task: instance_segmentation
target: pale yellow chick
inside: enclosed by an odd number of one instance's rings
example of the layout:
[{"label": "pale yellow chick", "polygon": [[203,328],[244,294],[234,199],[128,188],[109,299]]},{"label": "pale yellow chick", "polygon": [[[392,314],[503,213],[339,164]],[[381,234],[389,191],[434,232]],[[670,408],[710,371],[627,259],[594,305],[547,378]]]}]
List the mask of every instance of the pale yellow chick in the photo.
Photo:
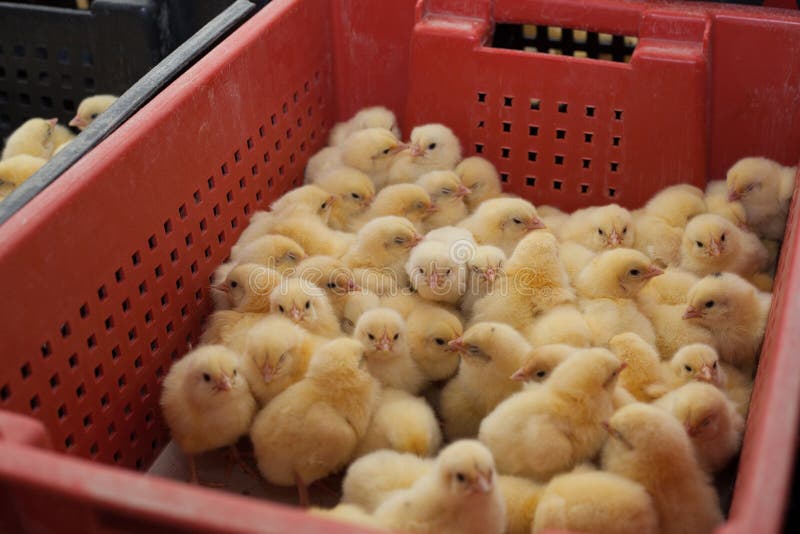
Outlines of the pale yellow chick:
[{"label": "pale yellow chick", "polygon": [[714,337],[708,330],[695,323],[687,322],[683,317],[686,310],[686,304],[662,304],[646,302],[639,300],[639,309],[651,322],[655,332],[655,346],[662,359],[668,360],[682,347],[688,344],[699,343],[714,345],[716,344]]},{"label": "pale yellow chick", "polygon": [[432,382],[452,378],[459,366],[459,353],[450,346],[450,342],[463,335],[463,329],[461,321],[456,315],[440,307],[432,305],[414,306],[406,319],[409,345],[412,357],[427,380]]},{"label": "pale yellow chick", "polygon": [[341,523],[347,523],[355,526],[368,527],[374,530],[384,530],[375,518],[374,518],[362,508],[356,505],[348,504],[339,504],[333,508],[327,509],[312,507],[308,510],[309,515],[332,520]]},{"label": "pale yellow chick", "polygon": [[684,304],[690,289],[700,278],[696,274],[676,268],[666,268],[662,275],[651,278],[639,292],[638,297],[640,304],[666,304],[673,305]]},{"label": "pale yellow chick", "polygon": [[644,207],[644,213],[661,219],[672,227],[685,228],[689,221],[695,216],[706,212],[703,191],[697,187],[687,184],[679,184],[663,189],[649,200]]},{"label": "pale yellow chick", "polygon": [[506,507],[506,534],[529,534],[542,495],[545,490],[543,486],[525,478],[503,475],[498,477],[498,485]]},{"label": "pale yellow chick", "polygon": [[252,326],[248,332],[242,356],[241,369],[250,386],[252,393],[261,406],[265,405],[273,398],[292,384],[298,382],[306,373],[311,356],[319,344],[317,339],[289,320],[278,316],[269,316]]},{"label": "pale yellow chick", "polygon": [[313,355],[305,378],[289,387],[272,400],[255,418],[250,433],[259,470],[270,483],[283,486],[297,485],[301,505],[308,506],[308,485],[343,468],[353,457],[359,441],[363,438],[377,403],[380,386],[366,370],[362,345],[355,340],[341,338],[329,342],[318,349]]},{"label": "pale yellow chick", "polygon": [[53,137],[54,129],[58,119],[52,119],[32,118],[27,121],[17,128],[7,139],[0,160],[4,160],[20,154],[25,154],[39,158],[50,159],[55,148]]},{"label": "pale yellow chick", "polygon": [[355,325],[353,337],[362,343],[365,348],[367,369],[384,387],[400,389],[416,395],[426,384],[425,378],[410,355],[406,326],[402,316],[397,312],[389,308],[376,308],[363,313]]},{"label": "pale yellow chick", "polygon": [[382,106],[374,106],[360,110],[348,120],[343,122],[337,123],[332,129],[329,138],[329,144],[332,146],[338,146],[343,144],[344,142],[352,133],[369,128],[382,128],[391,131],[395,137],[400,138],[400,132],[395,115],[392,111]]},{"label": "pale yellow chick", "polygon": [[424,174],[417,180],[416,184],[422,187],[429,195],[433,204],[436,208],[435,212],[430,214],[424,221],[424,226],[427,231],[444,226],[456,224],[466,217],[468,213],[464,198],[470,194],[470,189],[463,185],[458,175],[448,169],[439,171],[432,171]]},{"label": "pale yellow chick", "polygon": [[360,442],[356,454],[356,458],[381,449],[390,449],[403,453],[411,453],[423,457],[435,456],[442,444],[442,433],[435,415],[432,409],[425,400],[398,389],[384,388],[381,393],[379,401],[365,435]]},{"label": "pale yellow chick", "polygon": [[658,399],[653,405],[669,412],[683,425],[692,442],[700,466],[709,473],[719,472],[729,463],[739,450],[745,422],[743,417],[737,412],[735,407],[722,391],[710,384],[692,381]]},{"label": "pale yellow chick", "polygon": [[172,365],[163,382],[160,406],[173,440],[189,458],[190,482],[198,483],[194,455],[222,447],[234,445],[240,437],[247,433],[256,410],[256,402],[250,391],[246,380],[238,371],[240,364],[238,355],[224,346],[209,345],[197,348]]},{"label": "pale yellow chick", "polygon": [[271,292],[269,298],[271,311],[288,318],[312,334],[328,338],[340,337],[341,333],[336,315],[324,291],[314,284],[302,279],[301,278],[286,279]]},{"label": "pale yellow chick", "polygon": [[469,211],[474,212],[480,204],[487,200],[498,197],[502,194],[502,187],[498,172],[492,163],[478,155],[463,159],[455,168],[455,173],[459,176],[462,183],[470,192],[463,198]]},{"label": "pale yellow chick", "polygon": [[314,184],[335,196],[336,200],[333,204],[328,224],[333,230],[350,231],[353,221],[365,213],[371,204],[375,195],[375,187],[370,177],[357,169],[343,167],[332,171],[315,180]]},{"label": "pale yellow chick", "polygon": [[511,375],[511,379],[520,381],[530,384],[541,384],[549,378],[556,367],[565,361],[579,350],[575,347],[563,344],[548,344],[534,347],[523,359],[525,364]]},{"label": "pale yellow chick", "polygon": [[248,330],[266,316],[262,313],[240,312],[232,310],[220,310],[211,314],[206,321],[204,329],[200,338],[200,343],[204,345],[213,344],[224,345],[238,353],[244,352]]},{"label": "pale yellow chick", "polygon": [[619,379],[619,385],[623,387],[638,400],[644,402],[650,402],[662,396],[668,392],[671,381],[670,376],[662,366],[660,356],[653,346],[648,343],[635,333],[627,332],[614,336],[609,342],[609,346],[619,359],[627,364],[625,369],[621,373]]},{"label": "pale yellow chick", "polygon": [[535,207],[529,202],[520,198],[495,198],[483,202],[472,215],[462,221],[458,226],[470,230],[478,244],[493,245],[503,250],[505,254],[510,256],[518,243],[528,233],[533,230],[546,228],[538,217]]},{"label": "pale yellow chick", "polygon": [[665,411],[642,403],[634,403],[619,410],[611,417],[607,425],[610,438],[603,450],[602,459],[603,469],[630,479],[642,485],[652,497],[659,519],[659,532],[666,534],[706,533],[711,532],[723,521],[717,495],[707,475],[698,464],[693,451],[691,441],[681,424]]},{"label": "pale yellow chick", "polygon": [[[467,270],[466,261],[459,257],[457,248],[447,246],[443,243],[426,239],[412,250],[405,268],[411,287],[423,298],[429,301],[456,304],[466,292],[467,286]],[[463,246],[470,247],[471,243],[464,243]]]},{"label": "pale yellow chick", "polygon": [[581,473],[570,473],[554,477],[544,491],[537,509],[531,532],[554,531],[587,532],[601,534],[659,534],[658,515],[651,497],[641,485],[619,475],[598,471]]},{"label": "pale yellow chick", "polygon": [[616,204],[610,204],[605,206],[586,208],[573,212],[560,228],[555,229],[559,238],[563,241],[573,241],[591,250],[596,252],[619,247],[632,247],[635,239],[632,217],[629,211]]},{"label": "pale yellow chick", "polygon": [[225,304],[224,308],[239,312],[266,313],[270,312],[270,293],[281,284],[283,279],[280,273],[274,270],[255,263],[245,263],[236,265],[228,272],[223,281],[212,286],[212,291],[216,293],[218,301]]},{"label": "pale yellow chick", "polygon": [[381,306],[380,298],[376,295],[366,290],[362,290],[351,294],[346,300],[340,323],[343,333],[349,336],[353,334],[357,320],[367,311]]},{"label": "pale yellow chick", "polygon": [[270,234],[258,238],[246,244],[234,246],[231,251],[231,260],[240,263],[251,263],[260,264],[275,270],[283,274],[296,269],[299,263],[308,257],[302,247],[293,240],[282,235]]},{"label": "pale yellow chick", "polygon": [[505,503],[498,487],[494,461],[490,452],[481,444],[472,440],[463,440],[454,443],[442,450],[436,460],[434,468],[415,482],[410,488],[396,492],[375,510],[374,515],[380,524],[395,531],[437,534],[500,534],[504,531],[506,523]]},{"label": "pale yellow chick", "polygon": [[411,221],[402,217],[386,216],[372,220],[360,229],[356,237],[356,242],[341,260],[355,272],[357,284],[379,295],[395,292],[399,288],[406,287],[409,283],[404,267],[412,248],[418,244],[423,238],[417,231]]},{"label": "pale yellow chick", "polygon": [[634,214],[633,226],[636,239],[631,247],[644,253],[661,267],[674,266],[680,264],[681,252],[681,245],[684,231],[683,227],[671,226],[665,220],[645,212]]},{"label": "pale yellow chick", "polygon": [[625,365],[606,349],[595,348],[580,350],[556,367],[551,376],[541,387],[529,388],[508,398],[483,420],[480,426],[479,439],[488,446],[497,460],[500,473],[527,477],[542,482],[561,472],[566,471],[594,457],[601,448],[606,437],[600,423],[611,415],[614,409],[612,399],[618,375]]},{"label": "pale yellow chick", "polygon": [[434,461],[409,453],[401,453],[390,450],[380,450],[369,454],[354,461],[350,466],[342,483],[342,503],[353,504],[358,506],[371,513],[394,493],[400,490],[409,488],[418,480],[433,469]]},{"label": "pale yellow chick", "polygon": [[54,128],[53,135],[53,141],[55,148],[53,155],[54,155],[63,147],[75,139],[76,135],[70,130],[66,127],[59,124],[56,124]]},{"label": "pale yellow chick", "polygon": [[688,295],[687,307],[682,319],[707,329],[712,335],[720,358],[748,374],[753,372],[763,339],[768,315],[771,303],[771,294],[761,292],[739,276],[731,273],[723,273],[707,276],[696,283]]},{"label": "pale yellow chick", "polygon": [[747,227],[747,218],[745,209],[740,201],[730,201],[728,197],[728,187],[725,180],[709,181],[706,187],[705,198],[708,213],[712,213],[723,217],[742,229]]},{"label": "pale yellow chick", "polygon": [[409,146],[408,150],[400,153],[393,164],[389,176],[389,184],[414,182],[427,172],[438,170],[453,170],[461,158],[461,146],[459,140],[449,128],[441,124],[426,124],[414,128],[411,133]]},{"label": "pale yellow chick", "polygon": [[358,230],[377,217],[392,216],[404,217],[412,222],[419,232],[424,231],[424,219],[436,211],[437,207],[433,204],[428,194],[421,186],[414,184],[398,184],[381,189],[375,197],[371,205],[362,216],[352,221],[351,230]]},{"label": "pale yellow chick", "polygon": [[570,303],[558,305],[538,315],[529,326],[522,329],[523,334],[533,346],[557,344],[564,344],[576,347],[587,348],[591,346],[594,335],[592,330],[581,312],[576,305]]},{"label": "pale yellow chick", "polygon": [[468,316],[472,314],[476,302],[497,288],[507,287],[504,266],[507,260],[505,253],[499,248],[489,245],[480,245],[473,248],[465,245],[468,255],[466,266],[468,275],[466,290],[461,301],[460,307],[463,313]]},{"label": "pale yellow chick", "polygon": [[559,242],[559,256],[562,261],[571,281],[574,281],[579,273],[596,257],[597,253],[577,243],[571,241]]},{"label": "pale yellow chick", "polygon": [[392,132],[383,128],[367,128],[353,133],[340,145],[340,154],[341,164],[360,170],[370,176],[377,190],[387,185],[391,168],[396,160],[407,148]]},{"label": "pale yellow chick", "polygon": [[797,167],[785,167],[774,161],[764,158],[749,157],[741,159],[732,166],[727,173],[728,200],[741,202],[746,212],[747,225],[762,237],[777,240],[783,239],[790,203],[795,186]]},{"label": "pale yellow chick", "polygon": [[82,100],[78,107],[75,117],[69,121],[69,126],[77,127],[81,131],[87,128],[98,116],[106,111],[116,101],[118,97],[113,95],[95,95]]},{"label": "pale yellow chick", "polygon": [[702,276],[723,271],[733,272],[747,278],[766,269],[768,259],[768,252],[756,235],[739,228],[722,217],[712,214],[703,214],[692,219],[685,229],[681,249],[681,268]]},{"label": "pale yellow chick", "polygon": [[19,186],[42,167],[47,161],[47,159],[26,154],[19,154],[0,161],[0,182],[10,184],[14,187]]},{"label": "pale yellow chick", "polygon": [[458,372],[446,385],[442,391],[440,405],[440,414],[443,421],[445,436],[450,440],[476,436],[482,419],[492,411],[502,401],[522,388],[521,382],[511,379],[512,375],[523,365],[525,356],[530,352],[531,348],[522,335],[506,324],[485,322],[476,324],[465,331],[462,337],[451,341],[449,345],[460,353],[461,361]]},{"label": "pale yellow chick", "polygon": [[338,320],[343,317],[345,305],[350,297],[361,289],[355,280],[355,275],[351,269],[340,260],[327,256],[314,256],[304,260],[298,265],[295,275],[300,278],[310,282],[324,291]]}]

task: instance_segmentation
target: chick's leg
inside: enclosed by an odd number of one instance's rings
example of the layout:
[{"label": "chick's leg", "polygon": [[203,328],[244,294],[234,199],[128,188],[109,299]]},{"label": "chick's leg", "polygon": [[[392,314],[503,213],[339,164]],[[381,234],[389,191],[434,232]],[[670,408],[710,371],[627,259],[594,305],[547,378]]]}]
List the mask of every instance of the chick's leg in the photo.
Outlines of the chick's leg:
[{"label": "chick's leg", "polygon": [[309,507],[309,499],[308,486],[307,485],[298,474],[295,474],[295,481],[298,491],[299,503],[301,507],[305,508]]},{"label": "chick's leg", "polygon": [[194,455],[189,454],[191,455],[187,455],[188,464],[189,470],[189,483],[194,484],[199,484],[199,482]]},{"label": "chick's leg", "polygon": [[235,444],[229,447],[230,454],[234,463],[238,465],[242,470],[245,473],[256,478],[260,478],[260,476],[243,458]]}]

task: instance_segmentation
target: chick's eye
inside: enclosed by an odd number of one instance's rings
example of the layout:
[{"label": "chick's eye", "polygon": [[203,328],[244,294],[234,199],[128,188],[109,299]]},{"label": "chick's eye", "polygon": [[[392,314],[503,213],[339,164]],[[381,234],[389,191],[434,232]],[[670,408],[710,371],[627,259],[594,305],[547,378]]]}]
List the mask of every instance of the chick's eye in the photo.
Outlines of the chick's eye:
[{"label": "chick's eye", "polygon": [[210,382],[211,380],[211,378],[209,374],[207,373],[203,373],[203,378],[206,382]]},{"label": "chick's eye", "polygon": [[284,307],[281,305],[278,306],[280,312],[283,313],[284,313]]},{"label": "chick's eye", "polygon": [[92,119],[96,119],[98,117],[98,113],[94,113],[92,114],[91,114],[90,118]]},{"label": "chick's eye", "polygon": [[423,209],[424,207],[424,203],[422,202],[417,202],[415,205],[416,208],[419,209]]},{"label": "chick's eye", "polygon": [[715,361],[712,366],[715,370],[717,367],[717,362]]},{"label": "chick's eye", "polygon": [[726,237],[724,233],[723,233],[720,238],[720,239],[723,243],[725,241],[725,237]]},{"label": "chick's eye", "polygon": [[328,204],[329,203],[325,202],[321,204],[321,209],[326,209]]},{"label": "chick's eye", "polygon": [[541,370],[536,373],[537,378],[538,377],[541,378],[545,377],[547,373],[546,372],[545,370]]},{"label": "chick's eye", "polygon": [[697,248],[698,247],[703,247],[703,243],[700,241],[696,241]]},{"label": "chick's eye", "polygon": [[353,192],[352,194],[351,192],[351,197],[355,199],[359,199],[362,197],[358,194]]},{"label": "chick's eye", "polygon": [[233,371],[233,376],[237,376],[237,371],[235,368]]},{"label": "chick's eye", "polygon": [[598,235],[604,235],[604,231],[600,228],[598,228]]},{"label": "chick's eye", "polygon": [[382,151],[382,154],[387,155],[389,154],[390,150],[390,148],[387,148]]},{"label": "chick's eye", "polygon": [[687,365],[685,365],[684,368],[687,372],[692,372],[693,370],[691,366]]},{"label": "chick's eye", "polygon": [[456,480],[457,478],[458,482],[462,483],[466,481],[466,477],[461,473],[457,473],[456,476]]},{"label": "chick's eye", "polygon": [[712,300],[710,300],[706,302],[705,305],[706,308],[712,308],[715,304],[716,303]]},{"label": "chick's eye", "polygon": [[518,218],[513,218],[512,221],[516,224],[522,224],[522,220]]},{"label": "chick's eye", "polygon": [[402,244],[406,242],[405,238],[401,237],[395,237],[394,239],[394,243],[398,244]]},{"label": "chick's eye", "polygon": [[437,143],[431,143],[428,145],[428,149],[431,150],[435,149],[437,145],[435,144]]},{"label": "chick's eye", "polygon": [[472,190],[474,190],[479,187],[480,187],[481,184],[479,183],[475,183],[468,187]]},{"label": "chick's eye", "polygon": [[628,273],[632,276],[639,276],[640,274],[640,270],[636,269],[631,269]]},{"label": "chick's eye", "polygon": [[626,225],[623,229],[622,233],[625,234],[627,233],[627,229],[628,229]]},{"label": "chick's eye", "polygon": [[230,283],[230,287],[232,288],[236,288],[238,287],[238,283],[235,281],[231,281]]},{"label": "chick's eye", "polygon": [[745,190],[749,192],[750,191],[751,191],[755,188],[755,184],[751,184],[747,186]]},{"label": "chick's eye", "polygon": [[336,283],[334,282],[329,282],[327,285],[328,288],[332,289],[336,287]]},{"label": "chick's eye", "polygon": [[452,271],[452,269],[450,268],[448,268],[445,273],[445,275],[450,275]]},{"label": "chick's eye", "polygon": [[442,194],[445,195],[449,195],[451,192],[451,190],[447,188],[442,188],[441,191]]},{"label": "chick's eye", "polygon": [[306,301],[305,306],[306,309],[309,309],[310,307],[310,301]]},{"label": "chick's eye", "polygon": [[393,340],[398,340],[399,338],[399,333],[398,333],[393,336]]},{"label": "chick's eye", "polygon": [[435,340],[434,340],[437,345],[441,345],[440,346],[445,344],[445,340],[442,338],[435,338]]}]

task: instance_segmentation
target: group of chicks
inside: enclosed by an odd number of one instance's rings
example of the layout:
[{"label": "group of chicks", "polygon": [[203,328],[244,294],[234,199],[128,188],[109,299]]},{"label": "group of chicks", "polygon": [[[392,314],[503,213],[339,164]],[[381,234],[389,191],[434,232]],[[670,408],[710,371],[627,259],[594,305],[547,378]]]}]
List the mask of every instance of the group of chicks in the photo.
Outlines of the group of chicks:
[{"label": "group of chicks", "polygon": [[216,307],[197,347],[174,365],[163,382],[162,410],[175,442],[189,456],[192,480],[198,481],[192,455],[234,444],[248,434],[261,475],[272,484],[297,487],[302,505],[308,505],[308,485],[346,468],[341,505],[331,510],[312,509],[312,513],[389,530],[434,533],[517,533],[555,529],[609,533],[707,533],[724,519],[711,478],[737,454],[770,305],[772,279],[797,171],[762,158],[745,158],[731,167],[726,182],[711,182],[705,192],[688,184],[666,188],[635,212],[613,204],[566,213],[504,193],[492,163],[479,157],[461,158],[460,140],[442,124],[418,125],[402,143],[393,112],[379,107],[366,109],[331,130],[330,145],[308,161],[305,185],[289,192],[253,217],[225,263],[215,273],[211,290]]},{"label": "group of chicks", "polygon": [[[66,147],[76,136],[68,127],[57,123],[57,119],[31,118],[18,127],[7,139],[0,158],[0,202],[4,199],[16,188],[36,172],[55,155]],[[67,124],[82,131],[113,104],[117,97],[110,95],[96,95],[84,99],[80,104],[74,118]]]}]

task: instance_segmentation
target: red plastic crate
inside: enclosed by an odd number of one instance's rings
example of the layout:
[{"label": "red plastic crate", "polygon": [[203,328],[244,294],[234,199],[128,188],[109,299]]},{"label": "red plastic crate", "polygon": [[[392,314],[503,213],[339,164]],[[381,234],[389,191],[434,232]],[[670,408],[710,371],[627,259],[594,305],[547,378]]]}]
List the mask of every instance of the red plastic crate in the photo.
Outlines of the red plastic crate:
[{"label": "red plastic crate", "polygon": [[[633,208],[667,184],[718,179],[737,158],[758,153],[791,165],[800,159],[800,17],[791,11],[702,4],[566,0],[437,0],[378,2],[371,0],[275,0],[205,57],[0,228],[0,334],[3,362],[0,374],[0,454],[0,532],[284,532],[353,532],[280,506],[150,477],[117,467],[145,470],[169,440],[158,408],[159,384],[170,365],[196,340],[210,307],[207,288],[212,270],[223,261],[251,214],[301,182],[305,161],[325,143],[330,125],[366,105],[383,104],[397,110],[406,133],[412,124],[439,121],[452,125],[470,155],[480,150],[497,165],[510,191],[567,209],[614,201]],[[730,517],[719,532],[778,532],[782,523],[796,447],[800,401],[800,360],[792,353],[800,343],[800,250],[795,196],[776,282],[775,297],[756,383]],[[630,64],[491,48],[494,23],[530,23],[637,36],[638,44]]]}]

